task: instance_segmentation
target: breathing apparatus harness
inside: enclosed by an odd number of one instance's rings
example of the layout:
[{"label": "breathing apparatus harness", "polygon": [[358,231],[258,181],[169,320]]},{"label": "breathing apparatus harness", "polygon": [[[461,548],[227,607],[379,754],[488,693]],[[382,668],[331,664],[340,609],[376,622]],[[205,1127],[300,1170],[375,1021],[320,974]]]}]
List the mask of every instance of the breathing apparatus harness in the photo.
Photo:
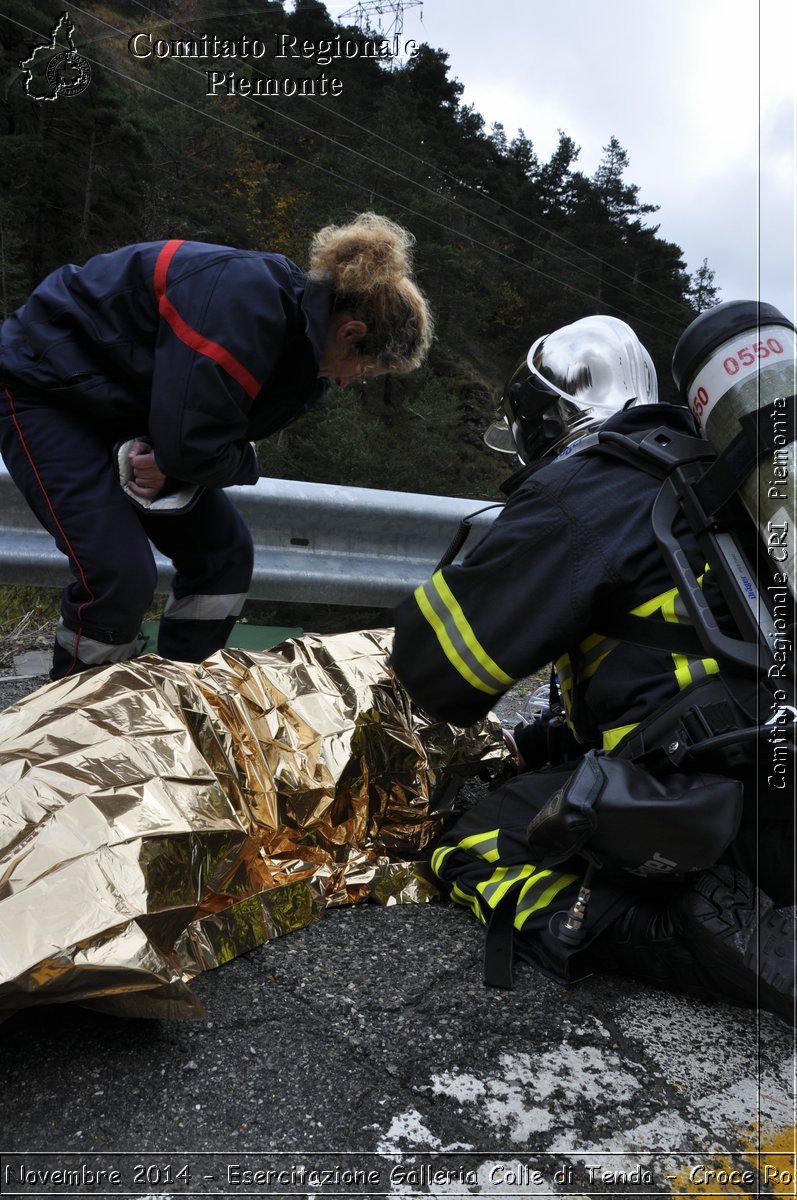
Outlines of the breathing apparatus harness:
[{"label": "breathing apparatus harness", "polygon": [[[603,618],[599,631],[602,636],[672,653],[715,659],[720,672],[690,686],[626,734],[610,754],[588,749],[570,778],[530,823],[528,837],[537,865],[551,869],[577,854],[588,866],[572,909],[553,916],[550,931],[571,950],[583,944],[587,909],[596,872],[673,878],[715,863],[738,829],[743,800],[742,776],[758,763],[764,740],[776,732],[793,768],[797,725],[794,666],[796,557],[794,496],[797,473],[795,414],[795,329],[777,309],[757,302],[730,302],[700,315],[681,336],[673,358],[673,377],[704,436],[692,436],[661,427],[628,435],[600,429],[566,451],[615,458],[662,481],[651,515],[654,535],[691,625],[626,614]],[[509,896],[490,922],[485,950],[485,983],[511,987],[512,912]],[[721,630],[674,530],[682,513],[726,603],[738,637]]]},{"label": "breathing apparatus harness", "polygon": [[[684,626],[623,613],[601,621],[600,633],[623,641],[675,653],[710,656],[720,665],[720,674],[693,686],[626,736],[617,751],[622,758],[675,768],[694,761],[742,765],[756,755],[754,745],[774,722],[796,719],[793,671],[782,668],[780,644],[793,644],[793,613],[785,627],[773,617],[773,596],[787,595],[786,583],[756,543],[744,545],[740,533],[749,523],[738,498],[738,489],[747,472],[738,470],[740,462],[752,467],[774,447],[766,436],[754,437],[745,429],[730,449],[716,454],[705,440],[661,428],[635,435],[603,432],[591,452],[617,458],[663,480],[651,514],[654,535],[692,623]],[[725,600],[740,636],[736,638],[721,630],[673,529],[678,513],[684,513]],[[757,430],[766,434],[766,409],[762,409]],[[795,438],[793,408],[789,438]]]},{"label": "breathing apparatus harness", "polygon": [[[673,374],[706,437],[693,437],[661,428],[629,436],[605,430],[585,452],[617,458],[663,481],[651,512],[654,534],[692,625],[657,622],[628,614],[601,621],[601,634],[643,646],[716,659],[720,673],[691,686],[623,737],[613,757],[588,752],[580,768],[529,825],[529,842],[549,867],[578,852],[589,865],[572,909],[552,919],[552,933],[573,949],[583,942],[587,909],[595,874],[606,862],[607,836],[624,811],[632,815],[637,785],[646,810],[642,823],[628,824],[625,869],[634,874],[649,873],[628,864],[646,843],[634,836],[650,818],[677,816],[670,782],[681,799],[679,768],[727,773],[757,765],[764,740],[777,735],[793,770],[797,724],[794,660],[794,562],[795,346],[793,326],[773,307],[751,302],[732,302],[700,316],[681,337],[674,355]],[[705,863],[683,857],[677,839],[669,869],[674,873],[710,865],[733,835],[732,808],[741,813],[741,785],[723,798],[721,776],[701,776],[707,786],[694,792],[694,827],[699,833],[718,820],[717,841],[705,840]],[[717,582],[740,636],[721,631],[674,531],[678,513],[683,513]],[[658,773],[665,792],[652,797],[645,778],[632,776],[640,768]],[[772,456],[780,464],[769,480],[764,498],[761,494],[762,466]],[[759,525],[760,538],[742,536],[753,530],[750,517]]]},{"label": "breathing apparatus harness", "polygon": [[[755,758],[758,742],[774,724],[789,729],[792,745],[796,718],[793,656],[795,579],[790,567],[794,544],[795,446],[795,330],[784,316],[770,305],[742,301],[723,304],[702,314],[688,327],[677,344],[673,360],[673,377],[704,436],[692,437],[659,429],[629,437],[608,431],[598,433],[598,452],[621,458],[663,481],[652,512],[653,533],[689,616],[699,650],[717,660],[721,672],[704,686],[708,699],[689,708],[690,689],[667,711],[674,720],[667,732],[667,713],[658,715],[623,739],[621,754],[636,761],[655,754],[676,768],[686,759],[734,764]],[[673,531],[677,514],[683,513],[716,579],[739,635],[733,638],[720,630]],[[643,645],[651,645],[652,622],[628,615],[601,632]],[[661,632],[664,648],[675,650],[676,627],[669,623]],[[729,693],[727,700],[713,698],[723,686]],[[760,539],[754,536],[753,521],[759,526]]]}]

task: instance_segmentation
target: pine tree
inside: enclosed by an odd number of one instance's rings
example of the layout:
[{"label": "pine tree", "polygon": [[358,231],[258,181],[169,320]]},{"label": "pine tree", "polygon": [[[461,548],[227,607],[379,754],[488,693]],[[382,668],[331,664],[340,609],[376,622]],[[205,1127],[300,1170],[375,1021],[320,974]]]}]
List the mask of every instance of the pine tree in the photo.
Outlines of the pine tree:
[{"label": "pine tree", "polygon": [[686,294],[688,301],[698,313],[715,306],[720,302],[719,288],[714,284],[715,272],[709,267],[707,258],[704,258],[699,268],[690,276]]}]

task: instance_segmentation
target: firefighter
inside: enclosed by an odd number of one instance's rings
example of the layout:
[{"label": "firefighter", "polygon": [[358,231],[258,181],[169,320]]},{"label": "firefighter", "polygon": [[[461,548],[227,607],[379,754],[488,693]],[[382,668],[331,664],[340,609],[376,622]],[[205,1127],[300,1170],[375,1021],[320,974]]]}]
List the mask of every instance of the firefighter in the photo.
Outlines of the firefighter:
[{"label": "firefighter", "polygon": [[[442,567],[396,609],[392,666],[412,697],[431,717],[465,727],[483,718],[512,684],[554,662],[568,727],[518,727],[513,747],[521,770],[463,816],[432,853],[432,868],[453,899],[469,907],[487,927],[487,961],[492,927],[499,950],[514,939],[514,952],[553,978],[568,983],[596,971],[626,973],[666,988],[771,1010],[791,1022],[794,997],[794,920],[783,908],[794,903],[793,808],[746,763],[716,778],[743,802],[719,846],[719,858],[688,874],[663,872],[597,873],[579,938],[563,936],[563,914],[572,910],[584,877],[585,861],[577,857],[547,868],[531,857],[529,822],[561,807],[562,792],[589,751],[594,765],[615,756],[658,714],[721,683],[718,662],[702,653],[637,644],[601,633],[623,612],[668,629],[686,624],[685,609],[654,537],[650,513],[662,482],[630,462],[597,454],[598,431],[631,434],[656,428],[693,437],[697,431],[688,409],[659,402],[654,365],[629,326],[614,318],[594,315],[538,339],[505,386],[503,425],[525,466],[505,487],[509,500],[490,530],[462,562]],[[677,533],[717,621],[728,621],[722,595],[684,519]],[[705,712],[727,712],[712,699]],[[703,786],[696,772],[685,783]]]},{"label": "firefighter", "polygon": [[347,225],[325,227],[313,237],[308,275],[283,255],[180,240],[131,245],[52,272],[0,330],[0,453],[33,512],[69,560],[73,580],[64,590],[50,676],[57,679],[88,667],[127,659],[137,653],[141,620],[152,600],[157,575],[150,542],[175,564],[174,580],[160,626],[158,650],[165,657],[198,662],[224,644],[248,593],[253,559],[251,535],[221,488],[256,482],[260,471],[253,442],[276,432],[307,409],[332,379],[340,385],[416,368],[429,346],[432,325],[427,303],[412,279],[412,235],[389,220],[366,212]]}]

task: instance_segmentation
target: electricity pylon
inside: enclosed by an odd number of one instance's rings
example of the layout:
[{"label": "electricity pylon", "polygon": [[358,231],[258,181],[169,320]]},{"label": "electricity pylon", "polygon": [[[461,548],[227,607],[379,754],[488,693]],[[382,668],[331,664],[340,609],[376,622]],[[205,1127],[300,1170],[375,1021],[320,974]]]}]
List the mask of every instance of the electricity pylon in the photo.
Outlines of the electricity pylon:
[{"label": "electricity pylon", "polygon": [[[404,9],[421,6],[424,0],[361,0],[358,4],[340,14],[337,19],[342,22],[347,18],[365,32],[389,39],[397,38],[400,43],[403,36]],[[371,23],[376,17],[376,24]],[[383,25],[383,18],[387,19]]]}]

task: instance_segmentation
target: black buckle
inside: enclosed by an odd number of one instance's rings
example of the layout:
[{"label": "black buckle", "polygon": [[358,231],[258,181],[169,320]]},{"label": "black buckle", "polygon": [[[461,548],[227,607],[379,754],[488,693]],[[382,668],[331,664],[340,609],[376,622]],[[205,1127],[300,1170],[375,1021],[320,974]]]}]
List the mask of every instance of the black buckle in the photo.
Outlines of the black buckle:
[{"label": "black buckle", "polygon": [[696,745],[706,740],[738,728],[738,722],[734,721],[731,707],[727,703],[719,702],[700,707],[694,706],[685,713],[683,719],[683,728],[690,745]]}]

